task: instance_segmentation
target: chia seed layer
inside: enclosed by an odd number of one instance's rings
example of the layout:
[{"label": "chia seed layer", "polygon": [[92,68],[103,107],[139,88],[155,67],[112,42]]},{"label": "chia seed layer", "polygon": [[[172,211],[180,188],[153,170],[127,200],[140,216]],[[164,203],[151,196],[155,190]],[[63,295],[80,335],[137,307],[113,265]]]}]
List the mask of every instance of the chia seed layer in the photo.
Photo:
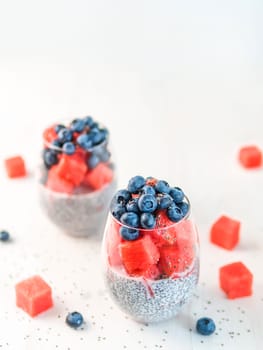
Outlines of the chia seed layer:
[{"label": "chia seed layer", "polygon": [[88,193],[70,195],[53,191],[49,189],[42,184],[40,184],[39,193],[40,201],[41,205],[51,221],[65,232],[73,236],[86,237],[93,235],[102,235],[111,199],[116,190],[116,178],[111,183],[105,186],[100,190]]},{"label": "chia seed layer", "polygon": [[199,276],[199,259],[196,259],[193,269],[186,276],[174,279],[170,278],[162,279],[156,281],[130,277],[108,266],[106,273],[106,282],[110,293],[112,297],[122,310],[137,321],[145,323],[157,322],[169,319],[175,316],[186,302],[191,298],[197,284]]}]

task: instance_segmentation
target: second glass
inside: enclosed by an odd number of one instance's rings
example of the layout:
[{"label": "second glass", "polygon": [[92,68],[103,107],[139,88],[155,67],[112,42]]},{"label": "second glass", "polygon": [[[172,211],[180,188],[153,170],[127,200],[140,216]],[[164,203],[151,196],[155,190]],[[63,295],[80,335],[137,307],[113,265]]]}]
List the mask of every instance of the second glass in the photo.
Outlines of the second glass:
[{"label": "second glass", "polygon": [[80,119],[76,119],[69,123],[59,124],[55,124],[45,130],[43,136],[44,148],[42,154],[42,159],[39,171],[39,193],[41,205],[48,216],[54,224],[70,235],[82,237],[97,236],[101,234],[106,218],[111,197],[116,189],[116,176],[115,165],[113,161],[111,148],[109,145],[109,135],[108,130],[97,123],[90,117]]}]

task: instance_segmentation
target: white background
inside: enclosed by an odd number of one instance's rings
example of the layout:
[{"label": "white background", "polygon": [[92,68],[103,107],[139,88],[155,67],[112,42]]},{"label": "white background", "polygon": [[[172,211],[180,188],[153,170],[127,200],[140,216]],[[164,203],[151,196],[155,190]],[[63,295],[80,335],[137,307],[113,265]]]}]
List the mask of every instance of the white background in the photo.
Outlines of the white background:
[{"label": "white background", "polygon": [[[139,1],[36,1],[1,0],[0,8],[0,159],[22,153],[32,175],[24,180],[8,180],[2,168],[0,175],[1,211],[0,227],[9,229],[14,239],[12,244],[0,245],[0,348],[11,349],[114,349],[235,349],[260,348],[263,340],[262,213],[263,171],[245,171],[237,164],[236,153],[241,144],[254,143],[263,148],[263,21],[263,4],[261,0]],[[178,318],[160,325],[142,326],[127,319],[108,299],[98,267],[100,246],[98,242],[74,240],[58,231],[45,217],[38,206],[33,173],[38,162],[41,145],[41,132],[46,125],[60,119],[84,116],[88,113],[108,126],[111,132],[119,174],[119,185],[123,186],[135,174],[151,175],[169,180],[171,184],[181,186],[191,198],[196,221],[199,228],[202,258],[200,284],[197,296]],[[14,306],[14,283],[35,273],[41,274],[53,286],[55,306],[52,310],[32,320]],[[254,296],[229,302],[218,288],[218,268],[225,263],[242,260],[254,274]],[[210,245],[208,238],[210,225],[222,212],[242,221],[241,243],[232,253]],[[217,323],[218,333],[208,339],[188,330],[193,329],[197,318],[205,315],[213,317]],[[87,324],[85,329],[75,332],[67,328],[63,321],[68,311],[76,309],[84,313]]]}]

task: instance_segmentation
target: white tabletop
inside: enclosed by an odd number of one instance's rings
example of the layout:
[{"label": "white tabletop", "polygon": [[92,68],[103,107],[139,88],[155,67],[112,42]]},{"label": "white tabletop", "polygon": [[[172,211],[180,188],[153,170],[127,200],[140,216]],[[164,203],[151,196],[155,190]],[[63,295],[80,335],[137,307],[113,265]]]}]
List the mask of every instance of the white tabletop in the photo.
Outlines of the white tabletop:
[{"label": "white tabletop", "polygon": [[[24,155],[31,176],[25,179],[8,180],[2,165],[0,174],[1,214],[0,227],[10,231],[14,241],[0,245],[0,348],[20,350],[27,349],[164,349],[193,350],[206,349],[260,349],[263,339],[263,285],[262,262],[263,240],[262,207],[263,170],[246,171],[238,165],[236,154],[241,145],[254,143],[263,149],[263,108],[262,101],[263,85],[262,18],[263,6],[260,0],[245,2],[234,0],[217,2],[213,1],[132,1],[46,1],[42,4],[30,0],[2,2],[0,8],[0,155],[1,159],[17,154]],[[133,322],[117,309],[106,292],[100,270],[100,241],[74,239],[65,235],[49,222],[39,208],[34,173],[39,157],[43,127],[56,120],[90,114],[109,127],[112,136],[121,188],[134,174],[151,175],[168,180],[171,184],[181,186],[191,199],[195,220],[199,229],[201,249],[201,270],[200,281],[196,296],[177,318],[167,322],[147,326]],[[34,274],[39,274],[52,286],[55,304],[53,308],[33,319],[15,306],[14,284]],[[243,261],[254,274],[253,297],[228,300],[218,286],[218,270],[220,266],[233,261]],[[230,252],[209,244],[209,227],[223,212],[242,222],[240,245]],[[217,326],[217,332],[211,337],[203,337],[195,333],[195,321],[202,316],[213,317]],[[75,331],[66,326],[65,319],[68,311],[82,311],[86,321],[84,330]]]}]

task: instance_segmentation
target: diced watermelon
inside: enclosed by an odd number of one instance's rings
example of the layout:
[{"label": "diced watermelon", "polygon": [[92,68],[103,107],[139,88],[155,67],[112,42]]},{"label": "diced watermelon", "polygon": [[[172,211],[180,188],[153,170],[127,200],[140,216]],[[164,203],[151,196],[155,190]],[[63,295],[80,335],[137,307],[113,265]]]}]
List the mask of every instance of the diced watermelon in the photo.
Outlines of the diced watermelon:
[{"label": "diced watermelon", "polygon": [[175,244],[178,240],[182,239],[186,239],[192,242],[196,240],[195,228],[193,224],[190,220],[181,220],[180,222],[176,223],[173,222],[168,218],[165,210],[160,210],[157,214],[156,226],[154,229],[145,231],[145,235],[150,235],[155,244],[159,247],[166,245],[171,245]]},{"label": "diced watermelon", "polygon": [[195,255],[195,250],[193,245],[190,240],[186,239],[180,239],[173,245],[162,246],[159,250],[160,252],[159,268],[165,275],[170,276],[174,275],[178,273],[182,273],[186,271],[192,265]]},{"label": "diced watermelon", "polygon": [[7,173],[8,177],[13,178],[22,177],[26,175],[25,163],[22,157],[20,156],[14,156],[16,157],[12,157],[5,160],[5,166]]},{"label": "diced watermelon", "polygon": [[45,142],[49,144],[50,143],[56,139],[57,137],[57,135],[55,131],[55,126],[57,125],[54,125],[44,130],[43,134],[43,138]]},{"label": "diced watermelon", "polygon": [[147,279],[155,280],[159,278],[160,274],[161,274],[159,269],[157,265],[152,265],[143,273],[143,277]]},{"label": "diced watermelon", "polygon": [[154,265],[156,265],[159,259],[159,252],[152,240],[149,236],[146,235],[134,241],[127,241],[120,244],[120,251],[122,259],[123,264],[128,274],[132,276],[142,276]]},{"label": "diced watermelon", "polygon": [[246,168],[256,168],[261,166],[262,164],[262,153],[260,149],[256,146],[250,145],[252,146],[246,146],[241,148],[239,152],[239,160],[242,165]]},{"label": "diced watermelon", "polygon": [[156,186],[154,185],[156,184],[158,180],[152,177],[150,179],[149,177],[146,181],[146,185],[152,186]]},{"label": "diced watermelon", "polygon": [[88,171],[83,180],[83,183],[88,186],[94,189],[94,190],[98,190],[102,188],[105,185],[111,182],[113,178],[113,173],[112,169],[109,168],[107,164],[100,163],[93,169]]},{"label": "diced watermelon", "polygon": [[69,155],[63,154],[57,166],[57,174],[62,178],[67,181],[71,182],[76,186],[80,185],[80,184],[83,180],[87,170],[87,166],[85,162],[80,154]]},{"label": "diced watermelon", "polygon": [[231,250],[237,245],[239,241],[240,231],[240,222],[229,217],[223,215],[213,224],[210,233],[210,238],[211,242],[217,245],[226,249]]},{"label": "diced watermelon", "polygon": [[119,246],[122,241],[121,235],[119,234],[119,230],[121,226],[117,221],[113,220],[112,220],[109,228],[107,229],[109,230],[107,236],[107,247],[108,259],[110,266],[121,266],[122,264],[122,259],[121,261]]},{"label": "diced watermelon", "polygon": [[169,219],[167,215],[166,210],[160,210],[157,215],[156,224],[155,235],[154,235],[156,240],[158,234],[159,238],[160,237],[159,241],[159,245],[168,244],[174,244],[176,241],[177,231],[176,233],[177,227],[177,225]]},{"label": "diced watermelon", "polygon": [[219,273],[220,286],[222,290],[226,293],[229,299],[233,299],[252,295],[252,289],[253,275],[245,265],[241,262],[236,262],[224,266],[220,268]]},{"label": "diced watermelon", "polygon": [[33,317],[46,310],[53,306],[52,295],[52,291],[50,286],[39,276],[34,276],[22,281],[15,286],[16,292],[16,305],[21,308],[31,316]]},{"label": "diced watermelon", "polygon": [[179,272],[180,266],[179,268],[180,263],[180,259],[179,252],[176,245],[172,245],[170,246],[164,246],[159,249],[160,255],[159,265],[160,269],[165,275],[169,276],[173,274],[175,272]]},{"label": "diced watermelon", "polygon": [[58,192],[70,194],[73,193],[74,189],[74,184],[71,182],[66,180],[58,175],[58,165],[54,165],[49,171],[48,174],[48,178],[46,183],[46,187],[53,191]]}]

